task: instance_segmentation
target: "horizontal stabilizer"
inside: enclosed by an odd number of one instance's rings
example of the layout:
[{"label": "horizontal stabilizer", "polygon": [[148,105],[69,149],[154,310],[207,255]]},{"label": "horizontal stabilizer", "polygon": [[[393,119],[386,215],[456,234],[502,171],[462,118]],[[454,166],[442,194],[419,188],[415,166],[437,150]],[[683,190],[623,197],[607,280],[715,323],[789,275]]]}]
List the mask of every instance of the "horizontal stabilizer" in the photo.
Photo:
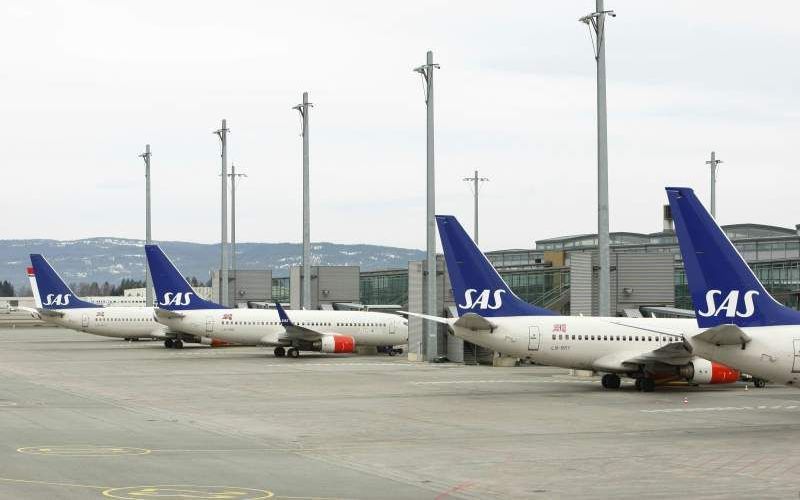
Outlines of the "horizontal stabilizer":
[{"label": "horizontal stabilizer", "polygon": [[61,311],[45,309],[46,308],[37,308],[38,314],[43,317],[60,318],[65,316],[65,313]]},{"label": "horizontal stabilizer", "polygon": [[723,324],[706,330],[699,334],[694,336],[693,339],[699,340],[719,346],[722,345],[740,345],[745,344],[751,341],[751,337],[737,326],[732,324]]},{"label": "horizontal stabilizer", "polygon": [[155,308],[155,314],[158,318],[165,319],[169,319],[184,318],[185,314],[181,313],[160,308]]},{"label": "horizontal stabilizer", "polygon": [[491,322],[485,318],[475,313],[470,312],[462,315],[461,317],[457,319],[453,325],[462,328],[468,329],[474,331],[478,331],[485,330],[492,331],[497,328],[497,325]]},{"label": "horizontal stabilizer", "polygon": [[417,313],[405,311],[397,311],[397,313],[408,317],[414,317],[439,323],[450,325],[454,323],[455,319],[453,318],[447,318]]}]

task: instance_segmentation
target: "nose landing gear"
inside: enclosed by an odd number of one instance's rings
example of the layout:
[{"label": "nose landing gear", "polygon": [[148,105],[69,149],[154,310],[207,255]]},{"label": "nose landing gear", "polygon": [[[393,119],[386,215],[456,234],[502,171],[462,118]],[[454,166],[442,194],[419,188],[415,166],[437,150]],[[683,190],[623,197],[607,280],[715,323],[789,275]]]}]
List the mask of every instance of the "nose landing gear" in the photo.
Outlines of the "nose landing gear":
[{"label": "nose landing gear", "polygon": [[619,376],[615,374],[607,374],[602,377],[601,382],[602,386],[606,389],[617,389],[621,386],[621,381]]}]

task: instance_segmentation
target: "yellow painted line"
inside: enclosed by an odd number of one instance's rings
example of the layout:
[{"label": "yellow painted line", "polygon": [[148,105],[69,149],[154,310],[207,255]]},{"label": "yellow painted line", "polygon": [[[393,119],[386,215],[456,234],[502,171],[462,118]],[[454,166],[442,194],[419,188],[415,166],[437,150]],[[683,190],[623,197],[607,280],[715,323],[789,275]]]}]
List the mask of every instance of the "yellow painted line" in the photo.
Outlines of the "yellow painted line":
[{"label": "yellow painted line", "polygon": [[188,499],[219,500],[262,500],[274,497],[274,493],[266,490],[225,486],[176,485],[149,485],[118,488],[109,488],[102,492],[104,497],[122,500],[136,500],[150,498],[164,498],[168,497]]},{"label": "yellow painted line", "polygon": [[95,489],[99,489],[104,490],[110,488],[107,486],[90,485],[71,483],[52,482],[37,480],[29,480],[8,478],[0,477],[0,482],[16,483],[29,484],[33,484],[51,486],[77,487],[84,488]]},{"label": "yellow painted line", "polygon": [[58,445],[54,446],[24,447],[16,449],[18,453],[33,455],[71,457],[107,457],[122,456],[143,455],[150,454],[151,450],[142,448],[111,446],[85,445]]}]

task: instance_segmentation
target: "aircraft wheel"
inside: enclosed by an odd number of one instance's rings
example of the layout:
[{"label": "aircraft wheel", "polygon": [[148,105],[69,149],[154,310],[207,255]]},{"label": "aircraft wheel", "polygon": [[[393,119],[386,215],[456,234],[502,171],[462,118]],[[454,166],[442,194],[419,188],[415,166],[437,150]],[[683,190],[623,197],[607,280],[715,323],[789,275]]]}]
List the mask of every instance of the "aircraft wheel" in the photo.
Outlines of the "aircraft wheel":
[{"label": "aircraft wheel", "polygon": [[179,349],[181,349],[185,346],[183,346],[183,342],[180,340],[175,340],[173,344],[174,348]]},{"label": "aircraft wheel", "polygon": [[655,382],[653,379],[649,378],[644,378],[646,379],[642,379],[641,390],[644,392],[654,392],[655,388]]},{"label": "aircraft wheel", "polygon": [[388,352],[389,356],[393,357],[397,354],[395,350],[394,349],[390,349]]},{"label": "aircraft wheel", "polygon": [[274,349],[274,356],[277,357],[284,357],[286,353],[285,349],[284,348],[279,346]]},{"label": "aircraft wheel", "polygon": [[766,386],[766,381],[762,379],[756,378],[753,381],[754,385],[758,388],[762,388]]},{"label": "aircraft wheel", "polygon": [[298,358],[299,356],[299,350],[295,348],[289,348],[289,350],[287,352],[288,356],[294,358]]},{"label": "aircraft wheel", "polygon": [[617,389],[621,386],[621,381],[619,376],[615,374],[607,374],[602,377],[601,382],[602,386],[606,389]]},{"label": "aircraft wheel", "polygon": [[172,339],[166,339],[164,342],[164,347],[169,349],[174,347],[174,343]]}]

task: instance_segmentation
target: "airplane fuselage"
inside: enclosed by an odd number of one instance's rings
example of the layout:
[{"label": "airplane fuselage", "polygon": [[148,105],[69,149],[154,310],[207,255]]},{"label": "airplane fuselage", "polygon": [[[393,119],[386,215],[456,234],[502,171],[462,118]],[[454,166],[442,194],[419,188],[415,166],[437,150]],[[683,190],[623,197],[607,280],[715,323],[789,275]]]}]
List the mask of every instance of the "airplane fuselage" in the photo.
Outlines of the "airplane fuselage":
[{"label": "airplane fuselage", "polygon": [[54,310],[54,312],[63,314],[63,316],[49,316],[43,313],[39,316],[46,322],[67,328],[101,336],[117,338],[164,338],[165,327],[154,320],[154,307],[113,307],[69,309]]},{"label": "airplane fuselage", "polygon": [[751,340],[744,345],[723,345],[717,346],[708,342],[688,339],[693,348],[694,353],[705,358],[735,367],[756,377],[776,383],[796,386],[800,387],[800,326],[763,326],[750,328],[745,327],[741,329],[750,336]]},{"label": "airplane fuselage", "polygon": [[[196,335],[212,336],[223,341],[244,345],[280,346],[286,344],[285,328],[281,324],[278,311],[270,309],[204,309],[200,310],[179,311],[183,317],[168,318],[159,316],[158,321],[171,328]],[[356,346],[385,346],[405,344],[408,340],[407,323],[405,319],[393,314],[371,312],[353,311],[294,310],[289,312],[293,323],[300,327],[305,327],[325,334],[349,336],[353,338]]]},{"label": "airplane fuselage", "polygon": [[682,337],[690,337],[699,331],[694,319],[617,318],[604,318],[561,316],[520,316],[486,318],[497,327],[492,331],[474,331],[453,326],[454,332],[457,336],[500,353],[531,360],[539,364],[568,368],[624,373],[632,371],[632,367],[622,365],[623,360],[634,358],[671,344],[682,341]]}]

